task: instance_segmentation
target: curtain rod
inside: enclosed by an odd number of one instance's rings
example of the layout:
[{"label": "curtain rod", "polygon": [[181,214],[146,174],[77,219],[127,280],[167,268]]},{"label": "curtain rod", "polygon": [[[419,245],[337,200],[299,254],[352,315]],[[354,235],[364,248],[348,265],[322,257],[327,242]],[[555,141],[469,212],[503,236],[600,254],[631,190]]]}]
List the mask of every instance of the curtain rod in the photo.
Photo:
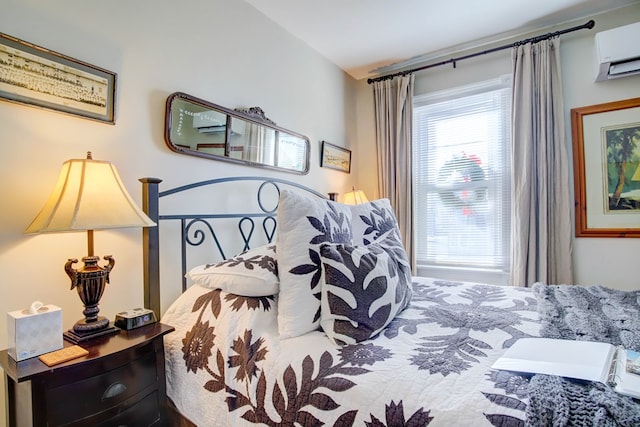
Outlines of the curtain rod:
[{"label": "curtain rod", "polygon": [[401,75],[411,74],[415,72],[451,63],[453,64],[453,68],[456,68],[456,62],[467,59],[522,45],[529,43],[536,43],[571,32],[583,29],[592,29],[595,25],[595,20],[590,20],[584,24],[569,28],[518,41],[513,43],[474,53],[458,57],[452,58],[439,62],[412,69],[374,78],[367,79],[368,85],[378,81],[388,80]]}]

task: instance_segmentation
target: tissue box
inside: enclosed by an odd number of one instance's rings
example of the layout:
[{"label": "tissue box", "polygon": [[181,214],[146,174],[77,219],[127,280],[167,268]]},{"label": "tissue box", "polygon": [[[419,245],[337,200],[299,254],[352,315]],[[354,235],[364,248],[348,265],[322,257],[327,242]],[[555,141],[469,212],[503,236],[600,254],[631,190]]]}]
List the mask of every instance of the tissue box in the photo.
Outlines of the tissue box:
[{"label": "tissue box", "polygon": [[52,305],[46,305],[36,306],[32,305],[32,309],[18,310],[7,313],[8,335],[8,353],[14,360],[19,361],[38,356],[42,354],[57,350],[63,348],[62,321],[62,312],[59,307]]}]

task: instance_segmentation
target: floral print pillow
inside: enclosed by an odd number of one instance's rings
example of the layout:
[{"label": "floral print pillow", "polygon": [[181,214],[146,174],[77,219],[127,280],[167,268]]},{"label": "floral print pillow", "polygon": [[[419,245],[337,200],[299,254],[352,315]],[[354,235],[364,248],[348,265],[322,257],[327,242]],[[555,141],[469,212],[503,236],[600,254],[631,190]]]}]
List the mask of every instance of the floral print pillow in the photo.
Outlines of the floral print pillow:
[{"label": "floral print pillow", "polygon": [[397,221],[389,200],[385,198],[376,200],[366,203],[351,206],[352,218],[353,240],[353,244],[358,245],[367,245],[374,242],[382,237],[388,232],[394,229],[400,237]]},{"label": "floral print pillow", "polygon": [[351,211],[349,206],[324,199],[304,195],[283,188],[280,196],[277,213],[278,230],[276,243],[278,250],[278,259],[280,283],[280,292],[278,298],[278,326],[280,338],[284,339],[302,335],[320,328],[320,301],[322,269],[320,259],[320,245],[324,243],[351,243],[352,238],[351,225]]},{"label": "floral print pillow", "polygon": [[404,252],[400,241],[393,232],[389,232],[376,242],[365,246],[354,246],[346,244],[323,244],[320,248],[320,255],[324,270],[324,280],[322,284],[321,307],[321,326],[331,341],[338,345],[352,344],[372,338],[382,331],[397,315],[409,305],[412,296],[411,279],[399,265],[399,259],[406,259],[406,255],[398,257],[398,251]]},{"label": "floral print pillow", "polygon": [[387,251],[398,263],[397,267],[400,273],[405,276],[407,281],[411,283],[412,270],[411,265],[403,245],[396,217],[390,203],[389,199],[384,198],[361,204],[351,206],[352,218],[353,244],[357,246],[366,245],[385,240],[391,232],[394,234],[396,241],[393,245],[384,245]]},{"label": "floral print pillow", "polygon": [[279,290],[278,266],[276,255],[276,246],[272,244],[248,250],[234,257],[215,264],[207,264],[196,266],[185,275],[197,284],[210,289],[219,289],[237,295],[255,297],[275,295]]}]

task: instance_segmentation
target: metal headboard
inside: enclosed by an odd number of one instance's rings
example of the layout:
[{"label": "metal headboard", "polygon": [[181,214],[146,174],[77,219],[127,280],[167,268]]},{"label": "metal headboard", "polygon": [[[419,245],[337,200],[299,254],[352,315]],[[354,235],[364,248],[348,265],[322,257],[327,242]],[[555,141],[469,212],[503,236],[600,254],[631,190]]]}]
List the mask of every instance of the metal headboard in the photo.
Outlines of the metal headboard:
[{"label": "metal headboard", "polygon": [[[191,246],[200,246],[209,236],[213,241],[221,259],[226,259],[227,255],[221,244],[216,226],[216,220],[237,219],[237,226],[244,250],[249,249],[251,239],[256,229],[256,222],[260,220],[263,235],[270,244],[275,238],[276,226],[277,200],[272,203],[275,207],[269,210],[263,199],[263,189],[273,186],[279,196],[281,187],[296,188],[322,198],[327,198],[325,195],[298,183],[282,179],[248,176],[213,179],[189,184],[160,192],[159,185],[163,180],[156,178],[141,178],[142,186],[142,205],[144,212],[159,226],[143,228],[143,264],[144,286],[144,306],[153,310],[159,319],[161,312],[160,283],[160,237],[159,228],[164,221],[179,221],[181,233],[180,246],[182,281],[182,291],[186,291],[187,281],[185,275],[187,271],[187,248]],[[206,187],[205,191],[216,194],[216,190],[222,184],[231,182],[246,183],[255,181],[255,195],[258,207],[257,211],[242,212],[182,213],[160,214],[160,198]],[[209,232],[210,236],[201,230],[196,230],[191,237],[189,230],[197,225],[202,227]]]}]

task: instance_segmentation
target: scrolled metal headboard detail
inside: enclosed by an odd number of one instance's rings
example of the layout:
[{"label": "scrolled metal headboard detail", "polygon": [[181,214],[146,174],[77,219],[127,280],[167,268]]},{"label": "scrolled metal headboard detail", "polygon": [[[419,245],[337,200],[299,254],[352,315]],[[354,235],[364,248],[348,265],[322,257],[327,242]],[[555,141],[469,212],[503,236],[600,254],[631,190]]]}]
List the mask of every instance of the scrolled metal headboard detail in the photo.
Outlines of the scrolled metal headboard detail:
[{"label": "scrolled metal headboard detail", "polygon": [[[216,228],[216,220],[237,220],[238,234],[244,251],[250,249],[250,243],[256,232],[256,222],[260,223],[263,238],[270,243],[275,240],[277,224],[276,217],[278,200],[272,201],[273,208],[269,208],[266,189],[272,187],[279,197],[281,187],[295,188],[322,198],[327,198],[323,194],[301,184],[283,179],[247,176],[212,179],[189,184],[159,192],[159,186],[162,180],[157,178],[141,178],[142,186],[142,207],[145,212],[158,226],[143,228],[143,265],[144,287],[144,306],[153,310],[159,319],[161,314],[160,277],[160,236],[159,229],[162,223],[169,221],[179,221],[181,230],[180,249],[182,280],[182,292],[187,289],[187,280],[185,276],[187,270],[187,248],[201,245],[211,237],[221,260],[226,259],[228,254],[224,250]],[[195,189],[202,189],[214,195],[219,191],[222,184],[235,183],[239,184],[253,182],[256,186],[254,200],[259,208],[254,211],[238,212],[169,213],[160,213],[160,199],[171,195],[184,194]],[[225,227],[225,232],[230,231]]]}]

